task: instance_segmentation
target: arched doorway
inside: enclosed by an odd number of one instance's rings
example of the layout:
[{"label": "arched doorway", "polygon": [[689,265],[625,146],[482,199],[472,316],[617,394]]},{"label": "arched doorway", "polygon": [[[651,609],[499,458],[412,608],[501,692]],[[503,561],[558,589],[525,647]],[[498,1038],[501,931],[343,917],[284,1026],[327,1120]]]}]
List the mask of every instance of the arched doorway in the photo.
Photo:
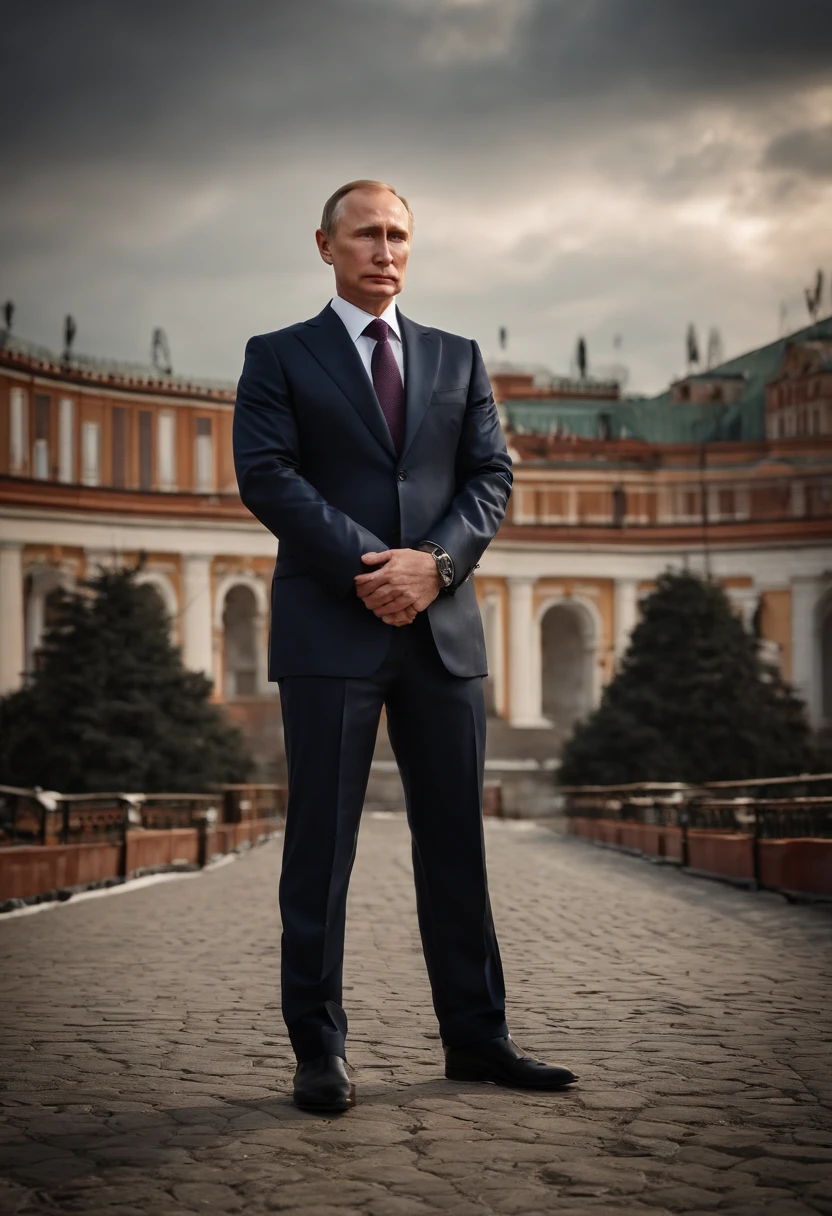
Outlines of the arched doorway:
[{"label": "arched doorway", "polygon": [[825,723],[832,724],[832,599],[828,599],[824,606],[824,610],[821,623],[821,669],[822,687],[821,694],[822,716]]},{"label": "arched doorway", "polygon": [[258,684],[259,657],[258,652],[258,605],[254,594],[250,587],[243,584],[235,584],[226,594],[223,611],[223,626],[225,667],[225,694],[227,698],[256,695],[259,691]]},{"label": "arched doorway", "polygon": [[595,656],[593,624],[586,609],[578,603],[560,602],[548,608],[541,619],[541,665],[542,669],[541,706],[543,716],[560,729],[564,736],[569,734],[575,722],[588,713],[593,703],[593,680]]}]

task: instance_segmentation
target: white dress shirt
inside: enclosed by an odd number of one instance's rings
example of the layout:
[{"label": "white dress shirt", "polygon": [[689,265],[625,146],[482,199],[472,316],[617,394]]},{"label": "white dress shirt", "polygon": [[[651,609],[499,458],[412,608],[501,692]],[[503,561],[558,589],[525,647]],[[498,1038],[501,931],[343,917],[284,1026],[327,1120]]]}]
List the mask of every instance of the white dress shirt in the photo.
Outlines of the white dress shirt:
[{"label": "white dress shirt", "polygon": [[[372,384],[371,360],[376,341],[362,333],[368,324],[375,319],[373,315],[368,313],[337,295],[331,301],[331,306],[343,323],[358,352],[369,378]],[[394,300],[379,318],[385,321],[389,327],[388,339],[401,376],[404,383],[404,353],[400,330],[400,323]],[[453,559],[440,547],[433,542],[426,540],[425,544],[431,546],[437,555],[449,559],[452,582],[455,576]]]},{"label": "white dress shirt", "polygon": [[[362,333],[368,324],[373,321],[375,317],[337,295],[331,301],[331,306],[343,323],[356,348],[370,380],[372,382],[371,360],[376,341]],[[389,328],[389,342],[401,376],[404,383],[404,352],[395,300],[392,300],[385,311],[381,315],[380,319],[386,322]]]}]

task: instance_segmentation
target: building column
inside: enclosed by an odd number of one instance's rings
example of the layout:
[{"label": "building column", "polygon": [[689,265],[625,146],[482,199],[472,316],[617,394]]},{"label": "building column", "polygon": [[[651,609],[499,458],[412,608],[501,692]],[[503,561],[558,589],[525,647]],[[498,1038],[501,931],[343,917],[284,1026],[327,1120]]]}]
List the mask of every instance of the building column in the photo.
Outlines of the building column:
[{"label": "building column", "polygon": [[528,577],[509,577],[509,664],[510,722],[513,727],[534,728],[550,725],[541,716],[541,670],[540,633],[533,618],[533,592],[536,580]]},{"label": "building column", "polygon": [[25,665],[24,642],[24,588],[22,554],[23,544],[3,541],[0,545],[0,696],[13,691],[20,686]]},{"label": "building column", "polygon": [[818,727],[821,721],[820,656],[819,626],[817,608],[823,590],[818,579],[809,577],[796,577],[791,580],[791,646],[792,652],[791,681],[797,692],[806,703],[810,724]]},{"label": "building column", "polygon": [[200,671],[213,681],[213,642],[211,576],[212,557],[195,554],[187,554],[183,556],[182,581],[182,607],[181,624],[183,660],[186,667],[194,671]]},{"label": "building column", "polygon": [[753,632],[755,614],[759,604],[759,594],[753,586],[749,588],[728,588],[727,593],[729,600],[741,619],[748,632]]},{"label": "building column", "polygon": [[489,677],[493,694],[493,710],[501,718],[506,714],[504,671],[504,636],[502,598],[499,593],[489,593],[484,597],[481,607],[485,637]]},{"label": "building column", "polygon": [[620,661],[627,649],[632,632],[638,621],[639,610],[638,601],[638,587],[637,580],[630,578],[615,579],[614,594],[614,656],[616,664]]}]

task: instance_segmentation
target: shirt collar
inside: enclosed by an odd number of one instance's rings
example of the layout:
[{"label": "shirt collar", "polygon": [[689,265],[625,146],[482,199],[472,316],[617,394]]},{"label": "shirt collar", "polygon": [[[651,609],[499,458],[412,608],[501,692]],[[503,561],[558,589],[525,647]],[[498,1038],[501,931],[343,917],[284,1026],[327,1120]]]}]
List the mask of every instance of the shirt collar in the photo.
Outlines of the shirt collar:
[{"label": "shirt collar", "polygon": [[[332,308],[343,322],[352,340],[356,342],[370,322],[375,319],[373,315],[366,312],[341,297],[337,295],[330,302]],[[400,324],[395,301],[392,300],[380,318],[386,322],[390,329],[392,335],[401,342]]]}]

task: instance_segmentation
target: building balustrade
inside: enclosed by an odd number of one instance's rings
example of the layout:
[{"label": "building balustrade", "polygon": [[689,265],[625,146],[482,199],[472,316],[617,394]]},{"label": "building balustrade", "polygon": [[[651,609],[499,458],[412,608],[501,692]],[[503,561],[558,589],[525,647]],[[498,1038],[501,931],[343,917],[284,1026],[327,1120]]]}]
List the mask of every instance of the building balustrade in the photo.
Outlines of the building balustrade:
[{"label": "building balustrade", "polygon": [[832,520],[832,474],[813,477],[755,480],[707,481],[704,490],[701,480],[658,484],[654,481],[628,481],[613,485],[611,475],[603,483],[583,485],[566,471],[561,478],[537,483],[527,477],[517,477],[508,515],[509,523],[519,526],[555,526],[563,528],[602,527],[632,530],[683,526],[694,528],[739,523],[752,527],[762,523]]},{"label": "building balustrade", "polygon": [[791,777],[718,782],[699,786],[669,783],[643,783],[630,785],[561,787],[559,793],[571,833],[596,843],[679,866],[689,872],[756,889],[774,890],[795,898],[832,899],[832,793],[832,774],[802,775]]},{"label": "building balustrade", "polygon": [[283,828],[288,791],[281,785],[224,785],[206,793],[188,794],[103,793],[73,795],[0,786],[0,912],[11,911],[27,903],[69,898],[79,890],[110,886],[145,874],[201,868],[214,859],[267,840]]}]

